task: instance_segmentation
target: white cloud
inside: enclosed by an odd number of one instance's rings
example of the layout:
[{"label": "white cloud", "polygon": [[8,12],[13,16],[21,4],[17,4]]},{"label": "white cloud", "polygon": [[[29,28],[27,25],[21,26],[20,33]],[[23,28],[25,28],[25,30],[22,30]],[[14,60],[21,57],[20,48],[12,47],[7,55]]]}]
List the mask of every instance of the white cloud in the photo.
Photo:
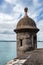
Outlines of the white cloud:
[{"label": "white cloud", "polygon": [[[22,15],[24,15],[24,7],[27,6],[29,8],[29,12],[28,13],[30,17],[33,18],[36,21],[38,28],[40,28],[41,31],[38,33],[38,39],[42,38],[43,37],[43,31],[42,31],[43,29],[42,28],[43,28],[43,25],[42,26],[43,22],[42,21],[37,22],[37,17],[39,14],[41,12],[42,8],[41,9],[36,9],[39,8],[42,4],[38,2],[38,0],[33,0],[33,2],[32,2],[32,0],[31,0],[31,5],[28,3],[28,0],[22,0],[21,1],[19,0],[17,1],[17,0],[5,0],[6,1],[6,4],[4,5],[4,10],[6,8],[6,6],[8,6],[8,4],[7,3],[9,3],[11,6],[15,4],[16,6],[13,6],[13,9],[12,8],[13,12],[11,12],[11,14],[8,15],[8,14],[5,14],[5,13],[0,13],[0,30],[1,32],[10,31],[11,32],[11,30],[13,30],[15,28],[18,21],[18,19],[21,13]],[[7,38],[9,39],[11,36],[10,37],[9,36],[7,37],[7,35],[3,36],[2,35],[0,37],[2,36],[3,37],[3,40],[5,38],[7,39]],[[12,38],[13,39],[14,37]],[[29,1],[30,2],[30,0]],[[27,1],[25,2],[25,1]],[[24,3],[23,2],[24,2]],[[22,3],[23,3],[23,4]],[[32,4],[33,3],[33,4]],[[7,5],[6,4],[7,4]],[[6,5],[6,6],[5,6]],[[3,6],[2,6],[3,7]],[[42,35],[41,35],[42,34]],[[9,37],[9,38],[8,38]]]},{"label": "white cloud", "polygon": [[16,29],[16,23],[18,22],[14,22],[12,23],[0,23],[0,34],[13,34],[14,32],[15,27]]},{"label": "white cloud", "polygon": [[[17,22],[18,21],[14,19],[13,16],[7,15],[9,14],[0,13],[0,33],[1,35],[6,33],[7,34],[11,34],[11,35],[15,32],[13,30],[15,29]],[[7,36],[7,35],[6,34],[6,36]],[[0,37],[1,37],[1,36],[0,35]],[[2,35],[2,37],[3,37],[3,36]]]},{"label": "white cloud", "polygon": [[4,0],[7,2],[11,4],[14,0]]},{"label": "white cloud", "polygon": [[16,40],[16,34],[11,34],[13,35],[9,34],[0,34],[0,40]]},{"label": "white cloud", "polygon": [[38,27],[40,31],[38,33],[38,38],[39,42],[41,39],[43,42],[43,20],[40,20],[37,24]]},{"label": "white cloud", "polygon": [[43,4],[41,3],[39,3],[38,0],[33,0],[33,4],[36,9],[38,7]]},{"label": "white cloud", "polygon": [[4,1],[12,5],[16,5],[19,4],[15,2],[18,0],[6,0]]},{"label": "white cloud", "polygon": [[15,27],[17,23],[18,13],[17,15],[15,14],[14,16],[3,13],[0,13],[0,27],[7,28],[5,27],[9,28],[7,27],[13,27],[14,26]]},{"label": "white cloud", "polygon": [[17,4],[16,7],[13,8],[13,14],[11,15],[13,15],[15,20],[19,20],[17,19],[19,18],[22,13],[23,15],[24,10],[22,6],[19,4]]},{"label": "white cloud", "polygon": [[23,12],[23,7],[19,4],[17,4],[16,7],[13,8],[13,10],[20,13],[22,10]]},{"label": "white cloud", "polygon": [[[14,18],[12,16],[4,13],[0,13],[0,18],[2,21],[5,20],[12,20]],[[1,24],[1,20],[0,22]]]}]

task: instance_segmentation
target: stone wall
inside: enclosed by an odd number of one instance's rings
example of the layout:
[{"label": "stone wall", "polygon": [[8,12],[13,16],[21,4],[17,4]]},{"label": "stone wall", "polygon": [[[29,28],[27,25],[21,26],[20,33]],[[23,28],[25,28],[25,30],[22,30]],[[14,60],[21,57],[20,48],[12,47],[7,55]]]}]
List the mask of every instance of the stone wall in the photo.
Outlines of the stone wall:
[{"label": "stone wall", "polygon": [[[24,33],[17,33],[17,56],[22,55],[24,55],[22,54],[35,48],[36,48],[37,43],[36,45],[36,39],[34,39],[34,35],[32,33],[26,32]],[[32,38],[32,36],[33,36],[33,37]]]}]

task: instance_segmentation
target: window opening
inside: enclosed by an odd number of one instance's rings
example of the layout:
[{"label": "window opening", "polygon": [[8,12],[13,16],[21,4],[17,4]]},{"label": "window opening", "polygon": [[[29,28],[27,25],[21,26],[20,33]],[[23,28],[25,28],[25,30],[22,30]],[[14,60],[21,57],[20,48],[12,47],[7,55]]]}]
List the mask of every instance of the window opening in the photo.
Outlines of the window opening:
[{"label": "window opening", "polygon": [[20,39],[20,46],[22,46],[22,39]]}]

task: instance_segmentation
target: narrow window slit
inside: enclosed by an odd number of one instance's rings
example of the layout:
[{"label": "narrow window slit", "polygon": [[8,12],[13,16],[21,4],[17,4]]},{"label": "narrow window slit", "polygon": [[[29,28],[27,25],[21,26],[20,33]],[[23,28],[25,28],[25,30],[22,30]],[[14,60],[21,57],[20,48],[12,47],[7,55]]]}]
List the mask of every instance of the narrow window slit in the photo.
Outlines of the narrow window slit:
[{"label": "narrow window slit", "polygon": [[20,39],[20,46],[22,46],[22,39]]}]

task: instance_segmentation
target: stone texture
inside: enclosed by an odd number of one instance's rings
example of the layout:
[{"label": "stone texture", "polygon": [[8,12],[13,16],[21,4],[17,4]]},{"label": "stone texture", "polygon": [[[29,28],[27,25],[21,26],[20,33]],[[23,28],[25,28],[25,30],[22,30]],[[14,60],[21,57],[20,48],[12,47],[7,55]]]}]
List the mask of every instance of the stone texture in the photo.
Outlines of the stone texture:
[{"label": "stone texture", "polygon": [[37,35],[36,34],[39,30],[36,25],[36,24],[33,19],[29,18],[31,17],[28,17],[27,13],[27,8],[23,9],[26,10],[25,12],[25,16],[20,20],[19,21],[17,25],[15,30],[14,30],[17,34],[17,56],[18,56],[22,55],[26,53],[26,51],[30,51],[36,49],[37,47]]},{"label": "stone texture", "polygon": [[[29,59],[27,59],[27,61],[23,64],[26,65],[43,65],[43,49],[37,49],[30,53],[30,55],[31,55]],[[29,52],[28,55],[29,57]]]},{"label": "stone texture", "polygon": [[[43,49],[36,49],[37,50],[30,51],[25,53],[27,53],[22,55],[23,55],[15,58],[7,63],[6,65],[16,65],[16,64],[19,65],[20,64],[21,65],[21,63],[20,60],[26,60],[22,65],[43,65]],[[18,58],[19,62],[16,62]],[[16,62],[16,63],[15,62]]]},{"label": "stone texture", "polygon": [[36,24],[35,23],[32,19],[27,16],[27,17],[22,18],[18,23],[17,25],[17,29],[22,28],[36,28]]}]

